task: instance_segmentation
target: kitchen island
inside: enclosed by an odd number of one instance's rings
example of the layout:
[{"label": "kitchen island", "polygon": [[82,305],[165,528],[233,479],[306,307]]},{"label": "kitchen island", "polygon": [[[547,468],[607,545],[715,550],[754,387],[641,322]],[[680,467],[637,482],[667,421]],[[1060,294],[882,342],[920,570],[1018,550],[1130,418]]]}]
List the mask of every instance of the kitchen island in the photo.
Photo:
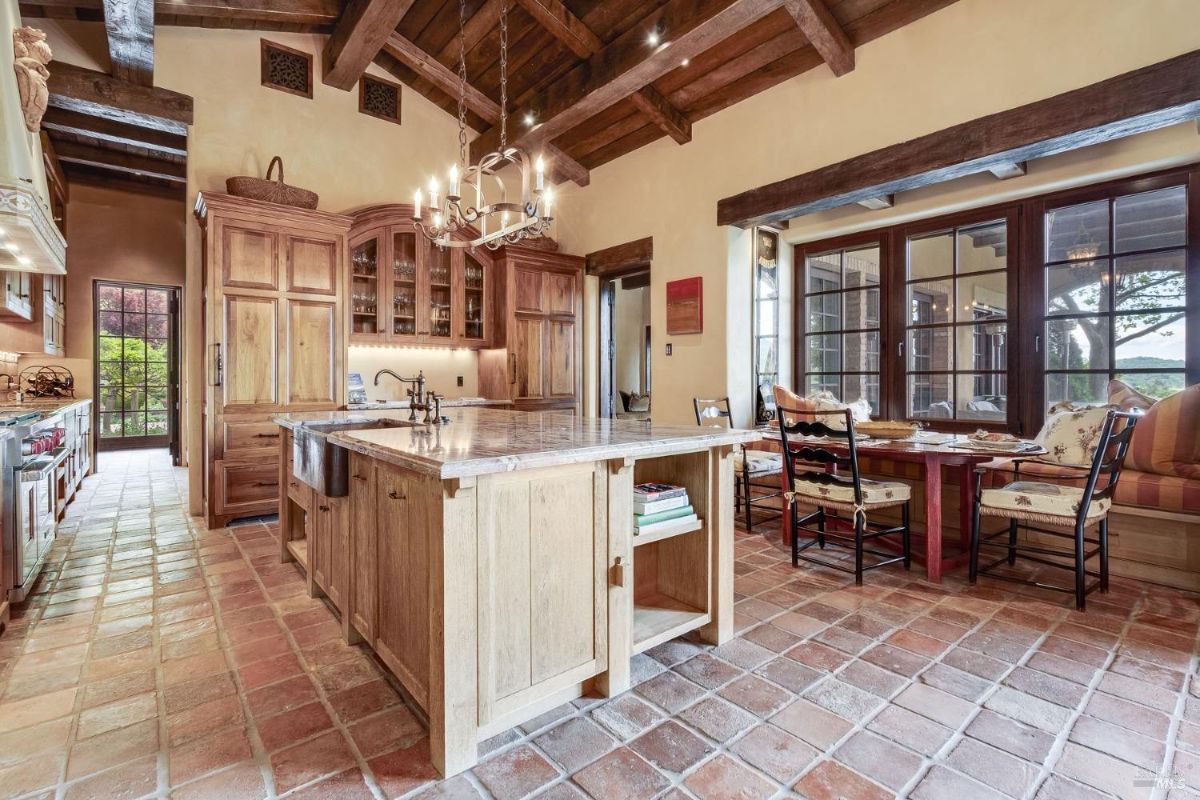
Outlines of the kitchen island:
[{"label": "kitchen island", "polygon": [[[733,635],[733,448],[758,437],[754,432],[581,418],[564,412],[527,413],[478,408],[453,408],[446,425],[413,425],[398,411],[292,413],[274,418],[281,427],[281,555],[306,570],[312,593],[324,595],[341,616],[345,637],[369,644],[428,718],[433,763],[448,777],[476,763],[479,743],[592,689],[608,697],[629,689],[631,656],[693,630],[706,642],[722,643]],[[633,486],[650,480],[685,486],[700,521],[668,535],[633,535]],[[343,463],[346,480],[329,477]]]}]

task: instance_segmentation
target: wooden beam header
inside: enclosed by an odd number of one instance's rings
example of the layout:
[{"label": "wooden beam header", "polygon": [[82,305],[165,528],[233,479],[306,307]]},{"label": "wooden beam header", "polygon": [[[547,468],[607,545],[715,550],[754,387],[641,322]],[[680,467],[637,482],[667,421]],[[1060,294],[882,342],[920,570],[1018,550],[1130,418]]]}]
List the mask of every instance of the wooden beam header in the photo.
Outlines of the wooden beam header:
[{"label": "wooden beam header", "polygon": [[51,104],[57,107],[93,113],[90,109],[110,109],[116,112],[98,114],[121,121],[149,121],[150,126],[181,132],[193,121],[193,102],[190,96],[160,88],[141,85],[117,79],[106,74],[53,60],[48,68],[50,72],[49,85]]},{"label": "wooden beam header", "polygon": [[586,274],[603,277],[622,273],[636,268],[649,266],[653,258],[653,237],[647,237],[624,243],[590,253],[586,257]]},{"label": "wooden beam header", "polygon": [[1200,115],[1200,49],[1174,58],[1065,93],[980,118],[719,200],[717,210],[717,224],[744,227],[777,223],[806,214],[934,184],[1018,162],[1043,157],[1192,120]]}]

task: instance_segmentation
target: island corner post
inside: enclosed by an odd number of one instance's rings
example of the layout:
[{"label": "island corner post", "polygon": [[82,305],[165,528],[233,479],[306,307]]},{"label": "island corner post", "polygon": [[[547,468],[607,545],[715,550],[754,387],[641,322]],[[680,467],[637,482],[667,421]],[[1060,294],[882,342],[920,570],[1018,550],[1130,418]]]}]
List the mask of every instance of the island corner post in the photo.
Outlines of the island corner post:
[{"label": "island corner post", "polygon": [[[284,495],[281,504],[281,555],[306,570],[312,594],[325,597],[341,616],[345,639],[368,645],[428,721],[432,762],[447,778],[476,764],[479,743],[588,692],[613,697],[631,687],[630,660],[634,655],[694,630],[704,642],[719,644],[733,637],[733,447],[752,433],[705,434],[694,429],[659,429],[658,439],[623,447],[620,442],[593,456],[561,449],[555,463],[496,461],[451,478],[442,474],[463,470],[463,462],[427,469],[409,457],[427,434],[416,428],[330,433],[337,444],[350,449],[348,496],[329,497],[295,477],[293,419],[284,419],[281,440]],[[633,486],[647,480],[684,485],[700,519],[694,529],[661,538],[633,535]],[[456,416],[472,418],[488,412],[463,410]]]}]

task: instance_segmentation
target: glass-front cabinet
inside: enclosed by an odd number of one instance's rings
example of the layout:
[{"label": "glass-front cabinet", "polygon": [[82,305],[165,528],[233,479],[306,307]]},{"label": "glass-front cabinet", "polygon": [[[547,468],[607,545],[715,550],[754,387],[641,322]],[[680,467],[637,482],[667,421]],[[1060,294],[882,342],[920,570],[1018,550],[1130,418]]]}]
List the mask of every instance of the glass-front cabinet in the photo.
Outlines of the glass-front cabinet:
[{"label": "glass-front cabinet", "polygon": [[351,341],[356,343],[397,344],[456,347],[486,347],[489,341],[489,316],[492,261],[486,249],[437,248],[412,228],[407,207],[376,207],[363,212],[352,236],[350,269]]}]

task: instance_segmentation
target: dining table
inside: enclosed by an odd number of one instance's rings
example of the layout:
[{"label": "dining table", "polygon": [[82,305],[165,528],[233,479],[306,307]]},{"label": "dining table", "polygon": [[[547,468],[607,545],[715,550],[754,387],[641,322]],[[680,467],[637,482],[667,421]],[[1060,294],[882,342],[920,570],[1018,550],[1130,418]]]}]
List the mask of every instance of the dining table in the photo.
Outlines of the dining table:
[{"label": "dining table", "polygon": [[[1020,451],[1001,450],[996,446],[974,442],[966,435],[921,431],[909,437],[893,439],[889,438],[856,437],[855,442],[859,457],[920,464],[925,486],[924,498],[925,528],[923,535],[914,531],[913,536],[924,539],[923,552],[914,547],[913,559],[925,564],[927,580],[940,583],[944,573],[968,564],[976,472],[978,465],[994,462],[996,467],[1003,466],[1001,459],[1045,455],[1045,449],[1030,442]],[[960,540],[956,552],[947,556],[943,546],[943,515],[942,510],[943,470],[956,476],[959,494]],[[763,437],[762,443],[752,446],[782,453],[782,442],[777,425],[769,424],[755,428]],[[823,440],[819,446],[832,452],[848,453],[848,445],[845,441]],[[788,544],[794,534],[791,528],[791,516],[785,510],[783,528]],[[781,474],[785,492],[787,477],[785,468]],[[805,442],[803,437],[789,439],[793,444]]]}]

